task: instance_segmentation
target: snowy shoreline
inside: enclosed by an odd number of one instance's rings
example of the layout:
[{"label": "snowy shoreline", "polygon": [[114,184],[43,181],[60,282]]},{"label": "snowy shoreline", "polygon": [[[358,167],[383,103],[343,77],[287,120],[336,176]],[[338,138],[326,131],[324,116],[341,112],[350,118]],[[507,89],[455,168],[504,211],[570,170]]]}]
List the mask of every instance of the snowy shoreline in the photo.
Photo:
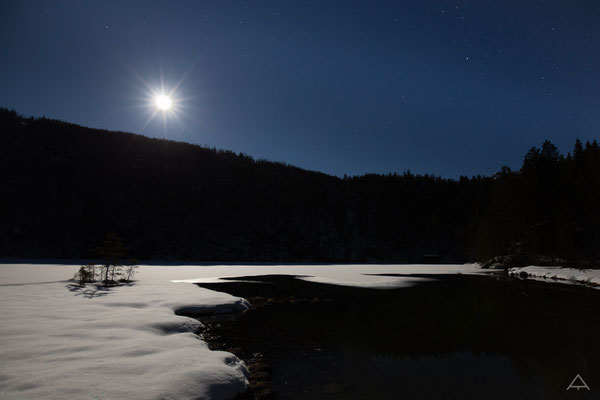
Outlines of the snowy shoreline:
[{"label": "snowy shoreline", "polygon": [[512,277],[532,279],[542,281],[546,281],[550,280],[554,282],[569,284],[579,284],[593,287],[600,290],[600,270],[582,270],[571,268],[539,266],[526,266],[528,267],[512,268],[508,269],[508,275]]}]

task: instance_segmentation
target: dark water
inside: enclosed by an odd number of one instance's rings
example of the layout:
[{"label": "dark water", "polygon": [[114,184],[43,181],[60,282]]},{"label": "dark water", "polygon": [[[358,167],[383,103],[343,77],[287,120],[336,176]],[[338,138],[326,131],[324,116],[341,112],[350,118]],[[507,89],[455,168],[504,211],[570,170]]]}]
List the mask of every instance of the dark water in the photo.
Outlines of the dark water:
[{"label": "dark water", "polygon": [[[245,297],[254,305],[253,309],[235,316],[201,318],[208,328],[205,337],[212,347],[232,351],[250,365],[256,398],[299,399],[600,399],[600,291],[588,288],[493,277],[452,275],[436,277],[435,281],[421,283],[414,287],[384,290],[346,287],[306,282],[287,276],[269,276],[247,278],[259,282],[205,284],[201,286]],[[576,374],[580,374],[591,390],[566,390]]]}]

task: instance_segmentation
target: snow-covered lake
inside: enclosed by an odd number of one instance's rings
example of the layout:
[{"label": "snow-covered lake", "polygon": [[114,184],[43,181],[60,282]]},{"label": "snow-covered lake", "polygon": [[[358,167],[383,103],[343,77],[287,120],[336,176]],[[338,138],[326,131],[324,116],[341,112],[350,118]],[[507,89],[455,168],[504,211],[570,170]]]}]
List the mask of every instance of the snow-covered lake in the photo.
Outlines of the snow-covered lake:
[{"label": "snow-covered lake", "polygon": [[[198,334],[203,324],[190,316],[246,310],[251,305],[241,296],[223,293],[218,287],[203,288],[191,283],[211,284],[223,278],[248,277],[280,274],[299,276],[308,284],[333,284],[363,289],[400,290],[413,288],[433,282],[441,274],[472,276],[488,273],[473,265],[308,265],[140,266],[134,285],[104,290],[74,287],[68,280],[79,266],[69,265],[0,264],[0,299],[2,306],[0,317],[0,398],[15,399],[48,398],[149,399],[181,399],[185,398],[228,399],[246,390],[248,383],[248,372],[244,363],[231,353],[211,350]],[[515,341],[535,341],[518,332],[506,331],[507,337],[513,335]],[[400,308],[391,318],[402,318],[403,312]],[[499,314],[494,317],[506,319],[509,313]],[[404,306],[408,311],[416,305],[408,303]],[[517,292],[516,299],[526,298]],[[466,349],[468,358],[473,349]]]},{"label": "snow-covered lake", "polygon": [[225,399],[245,390],[247,382],[245,365],[232,354],[210,351],[196,334],[201,324],[195,319],[176,314],[197,315],[246,309],[248,305],[243,299],[198,287],[188,282],[216,280],[220,277],[228,277],[282,273],[308,276],[306,279],[354,285],[369,285],[378,287],[405,286],[421,279],[373,276],[364,274],[407,273],[418,268],[419,273],[435,273],[442,271],[479,273],[474,266],[417,267],[411,266],[140,266],[134,285],[107,290],[75,289],[68,282],[78,267],[72,265],[3,264],[0,268],[0,299],[2,306],[0,317],[0,397],[25,399],[38,398],[109,398],[113,399],[196,398]]}]

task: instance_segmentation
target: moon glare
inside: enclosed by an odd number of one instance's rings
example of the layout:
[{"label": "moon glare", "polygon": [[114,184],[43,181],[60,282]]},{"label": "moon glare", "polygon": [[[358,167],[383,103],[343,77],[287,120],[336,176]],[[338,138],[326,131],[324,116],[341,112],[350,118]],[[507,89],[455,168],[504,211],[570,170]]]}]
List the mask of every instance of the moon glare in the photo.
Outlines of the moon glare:
[{"label": "moon glare", "polygon": [[166,95],[157,95],[155,99],[155,103],[156,107],[160,110],[165,111],[169,110],[172,106],[172,101],[170,97]]}]

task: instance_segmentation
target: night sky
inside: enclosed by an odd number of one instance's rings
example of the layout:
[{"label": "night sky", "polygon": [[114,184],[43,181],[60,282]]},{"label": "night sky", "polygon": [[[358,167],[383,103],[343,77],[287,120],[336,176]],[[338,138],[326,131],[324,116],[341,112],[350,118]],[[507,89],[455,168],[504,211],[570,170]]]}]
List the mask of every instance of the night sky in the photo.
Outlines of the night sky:
[{"label": "night sky", "polygon": [[[494,173],[503,164],[518,169],[527,150],[550,138],[563,153],[571,150],[576,137],[586,140],[600,139],[600,1],[592,0],[360,1],[262,1],[164,2],[4,1],[0,3],[0,106],[13,109],[26,116],[45,116],[92,127],[133,132],[220,148],[338,175],[398,172],[432,173],[446,177]],[[172,93],[173,110],[157,112],[152,95],[162,89]]]}]

